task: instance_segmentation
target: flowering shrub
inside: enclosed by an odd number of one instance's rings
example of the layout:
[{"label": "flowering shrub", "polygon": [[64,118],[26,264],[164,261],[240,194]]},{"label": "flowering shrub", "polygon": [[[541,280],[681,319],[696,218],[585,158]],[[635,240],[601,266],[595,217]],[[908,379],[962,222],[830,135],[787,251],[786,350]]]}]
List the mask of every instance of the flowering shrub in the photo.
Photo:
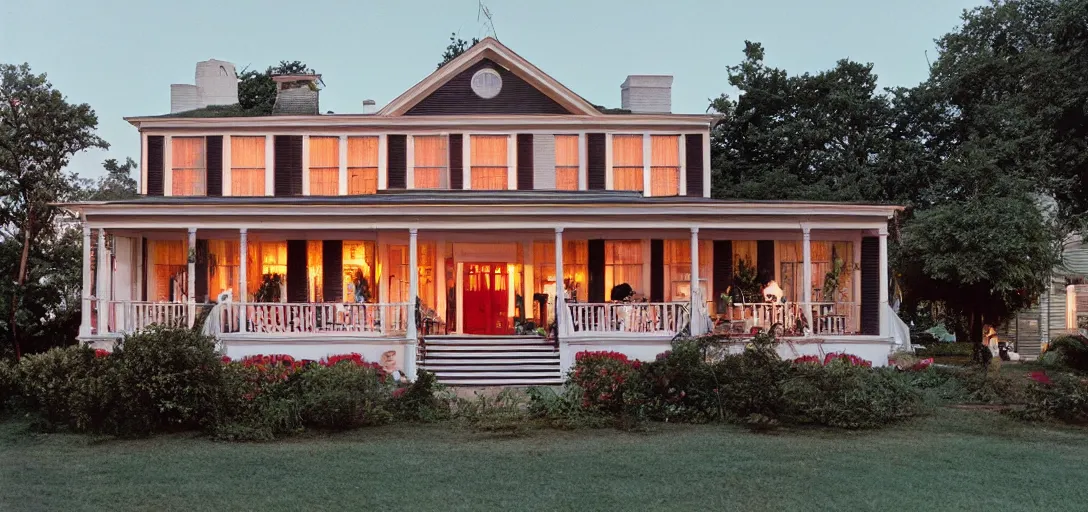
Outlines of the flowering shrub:
[{"label": "flowering shrub", "polygon": [[114,387],[103,381],[104,367],[111,361],[96,358],[93,350],[86,347],[73,346],[62,348],[55,348],[43,353],[24,357],[14,372],[18,380],[19,392],[29,410],[35,412],[43,428],[50,429],[65,426],[78,430],[97,430],[103,428],[110,416]]},{"label": "flowering shrub", "polygon": [[807,355],[796,358],[793,361],[794,364],[807,364],[824,365],[823,361],[818,356],[814,355]]},{"label": "flowering shrub", "polygon": [[602,351],[596,352],[584,351],[576,354],[574,366],[569,375],[571,382],[583,390],[582,404],[583,408],[597,410],[614,414],[621,414],[625,408],[625,399],[629,399],[632,389],[632,380],[641,366],[640,362],[631,360],[623,353]]},{"label": "flowering shrub", "polygon": [[810,364],[795,366],[793,374],[783,385],[783,407],[781,417],[791,423],[802,424],[815,424],[847,429],[874,428],[916,415],[922,410],[922,395],[912,387],[907,376],[892,369],[872,369],[848,358],[836,357],[828,360],[825,366]]},{"label": "flowering shrub", "polygon": [[1088,378],[1066,373],[1058,373],[1051,375],[1040,371],[1033,372],[1030,376],[1033,382],[1029,388],[1026,409],[1021,413],[1025,418],[1034,420],[1057,419],[1065,422],[1081,424],[1088,423]]},{"label": "flowering shrub", "polygon": [[851,354],[841,353],[829,353],[824,357],[823,365],[827,366],[835,362],[849,366],[855,366],[868,368],[873,366],[871,362]]}]

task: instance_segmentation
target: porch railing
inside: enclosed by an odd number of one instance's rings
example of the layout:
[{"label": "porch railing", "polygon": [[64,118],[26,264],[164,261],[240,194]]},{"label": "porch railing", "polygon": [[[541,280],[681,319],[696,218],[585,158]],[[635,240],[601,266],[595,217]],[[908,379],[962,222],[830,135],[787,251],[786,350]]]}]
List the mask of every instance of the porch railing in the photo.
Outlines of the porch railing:
[{"label": "porch railing", "polygon": [[[105,329],[96,325],[95,333],[110,334],[130,333],[141,330],[156,324],[172,327],[188,327],[188,304],[182,303],[128,301],[108,301],[108,324]],[[98,300],[99,305],[107,301]]]},{"label": "porch railing", "polygon": [[409,303],[373,304],[369,303],[247,303],[243,304],[232,304],[219,310],[218,316],[220,333],[237,333],[241,332],[270,334],[283,333],[301,334],[316,333],[366,334],[379,335],[406,333],[409,317]]},{"label": "porch railing", "polygon": [[674,335],[686,327],[690,319],[689,302],[650,303],[642,302],[620,303],[574,303],[568,304],[572,334],[634,333],[651,334]]},{"label": "porch railing", "polygon": [[740,327],[735,332],[745,332],[752,327],[760,327],[767,328],[775,324],[781,324],[789,331],[794,329],[803,316],[806,307],[810,309],[811,324],[809,328],[813,335],[834,335],[853,334],[859,331],[859,323],[860,306],[856,303],[837,302],[787,303],[764,303],[735,303],[725,308],[719,316],[733,327]]}]

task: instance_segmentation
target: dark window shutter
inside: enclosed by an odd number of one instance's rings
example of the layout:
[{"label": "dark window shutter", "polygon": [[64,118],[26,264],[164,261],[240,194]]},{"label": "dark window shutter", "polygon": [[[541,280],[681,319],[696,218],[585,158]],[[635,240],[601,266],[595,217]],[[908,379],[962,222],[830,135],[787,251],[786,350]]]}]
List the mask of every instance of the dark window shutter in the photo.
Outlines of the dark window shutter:
[{"label": "dark window shutter", "polygon": [[208,136],[206,139],[206,196],[222,196],[223,186],[223,136]]},{"label": "dark window shutter", "polygon": [[533,148],[533,134],[517,134],[517,190],[532,190],[534,187]]},{"label": "dark window shutter", "polygon": [[733,266],[732,243],[730,240],[714,240],[713,245],[712,263],[713,279],[712,288],[713,290],[711,299],[717,304],[722,294],[727,292],[732,283],[733,277]]},{"label": "dark window shutter", "polygon": [[342,262],[343,254],[342,241],[338,240],[325,240],[322,244],[322,255],[323,297],[326,302],[341,302],[343,299],[343,273]]},{"label": "dark window shutter", "polygon": [[702,197],[704,184],[703,175],[704,170],[703,153],[703,137],[700,135],[689,135],[685,136],[686,166],[686,186],[687,196]]},{"label": "dark window shutter", "polygon": [[450,189],[457,190],[463,189],[463,136],[460,134],[451,134],[449,137],[449,155]]},{"label": "dark window shutter", "polygon": [[406,157],[407,147],[406,135],[388,135],[387,140],[387,189],[406,189],[407,177],[406,172],[407,162]]},{"label": "dark window shutter", "polygon": [[757,243],[757,259],[756,263],[757,277],[762,286],[770,281],[775,279],[775,242],[772,240],[759,240]]},{"label": "dark window shutter", "polygon": [[151,196],[164,196],[164,149],[165,145],[163,136],[147,136],[147,174],[146,195]]},{"label": "dark window shutter", "polygon": [[664,302],[664,296],[665,282],[664,273],[664,245],[663,240],[657,239],[650,240],[650,263],[651,267],[650,272],[651,283],[649,292],[651,302]]},{"label": "dark window shutter", "polygon": [[286,285],[287,301],[296,303],[307,302],[308,297],[307,274],[307,240],[287,240]]},{"label": "dark window shutter", "polygon": [[605,240],[589,240],[587,249],[588,277],[588,294],[587,301],[591,303],[601,303],[605,302]]},{"label": "dark window shutter", "polygon": [[276,135],[274,139],[274,196],[302,196],[302,136],[282,136]]},{"label": "dark window shutter", "polygon": [[860,262],[861,278],[860,284],[861,289],[860,322],[861,334],[878,335],[880,331],[879,298],[881,285],[879,275],[879,241],[877,237],[863,237],[861,241],[861,258]]},{"label": "dark window shutter", "polygon": [[587,136],[587,158],[586,162],[587,176],[587,188],[590,190],[606,190],[606,138],[604,133],[589,133]]},{"label": "dark window shutter", "polygon": [[195,254],[196,258],[195,265],[195,300],[199,303],[205,303],[209,302],[208,292],[209,280],[209,244],[207,239],[196,239]]}]

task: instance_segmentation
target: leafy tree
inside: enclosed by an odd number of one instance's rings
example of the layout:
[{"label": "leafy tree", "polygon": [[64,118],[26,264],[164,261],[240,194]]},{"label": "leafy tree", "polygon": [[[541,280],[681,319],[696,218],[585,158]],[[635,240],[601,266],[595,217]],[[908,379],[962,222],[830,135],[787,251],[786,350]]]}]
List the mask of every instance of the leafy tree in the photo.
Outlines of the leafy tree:
[{"label": "leafy tree", "polygon": [[289,74],[317,74],[314,70],[298,60],[295,61],[281,61],[277,66],[270,66],[263,72],[259,72],[245,68],[239,75],[239,86],[238,90],[239,106],[249,115],[271,115],[276,97],[276,86],[272,75]]},{"label": "leafy tree", "polygon": [[5,329],[17,358],[21,354],[22,327],[42,321],[27,309],[33,289],[49,279],[41,271],[47,258],[38,259],[42,251],[62,235],[58,220],[59,209],[53,204],[73,198],[76,194],[76,180],[64,170],[73,154],[91,148],[107,148],[108,144],[96,135],[97,118],[91,107],[85,104],[72,105],[47,80],[45,75],[33,75],[29,64],[20,65],[0,64],[0,236],[9,250],[15,249],[19,255],[12,260],[4,259],[5,266],[0,271],[11,280],[3,279],[5,299],[9,296]]},{"label": "leafy tree", "polygon": [[459,38],[456,33],[451,33],[450,42],[447,46],[442,56],[442,60],[438,63],[437,68],[440,68],[462,54],[468,49],[480,42],[478,38],[473,37],[470,42]]},{"label": "leafy tree", "polygon": [[132,158],[126,158],[125,163],[120,165],[116,159],[108,159],[102,164],[107,174],[99,179],[95,185],[87,190],[87,199],[97,201],[108,201],[138,198],[138,185],[136,179],[132,176],[132,172],[137,169],[138,165]]}]

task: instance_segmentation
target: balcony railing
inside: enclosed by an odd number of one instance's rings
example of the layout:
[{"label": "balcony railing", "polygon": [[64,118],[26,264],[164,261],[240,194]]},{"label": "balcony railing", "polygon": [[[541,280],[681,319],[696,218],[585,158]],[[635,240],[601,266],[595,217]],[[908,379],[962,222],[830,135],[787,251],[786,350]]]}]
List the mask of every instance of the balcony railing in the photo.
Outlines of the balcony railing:
[{"label": "balcony railing", "polygon": [[810,332],[815,335],[837,335],[854,334],[859,331],[859,319],[860,307],[857,303],[839,302],[824,302],[802,303],[788,302],[786,303],[735,303],[725,308],[719,316],[719,324],[724,323],[733,332],[747,332],[753,327],[768,328],[776,324],[781,324],[787,332],[795,331],[800,320],[802,325],[807,322],[802,318],[806,307],[811,311]]},{"label": "balcony railing", "polygon": [[606,334],[617,333],[675,335],[686,327],[690,320],[689,303],[685,302],[653,303],[645,302],[618,303],[574,303],[568,304],[570,319],[568,329],[573,330],[566,335]]},{"label": "balcony railing", "polygon": [[216,315],[221,333],[294,334],[311,334],[324,333],[382,335],[406,333],[409,317],[409,303],[375,304],[367,303],[247,303],[243,304],[230,304],[218,309]]},{"label": "balcony railing", "polygon": [[[95,321],[96,333],[111,334],[130,333],[145,329],[152,325],[161,325],[173,327],[188,327],[189,305],[185,303],[126,301],[125,301],[108,301],[108,326],[103,330]],[[98,299],[99,305],[106,302]]]}]

